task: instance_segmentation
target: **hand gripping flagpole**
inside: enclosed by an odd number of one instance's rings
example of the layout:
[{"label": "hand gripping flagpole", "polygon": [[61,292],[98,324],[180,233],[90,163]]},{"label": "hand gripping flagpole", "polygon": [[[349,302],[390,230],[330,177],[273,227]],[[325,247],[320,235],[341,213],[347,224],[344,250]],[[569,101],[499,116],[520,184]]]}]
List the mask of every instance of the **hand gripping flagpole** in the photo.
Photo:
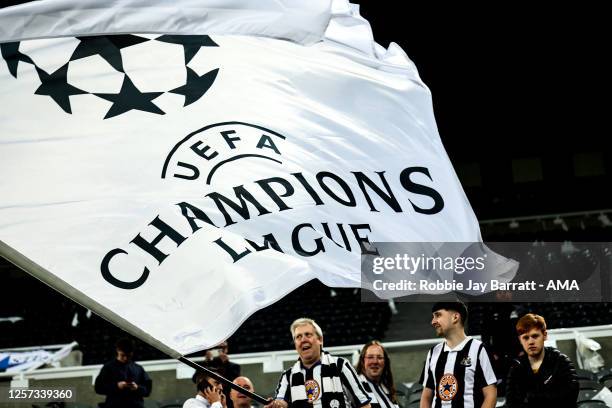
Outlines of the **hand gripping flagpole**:
[{"label": "hand gripping flagpole", "polygon": [[228,386],[258,402],[266,406],[270,401],[265,398],[246,389],[236,384],[235,384],[219,374],[200,365],[190,360],[183,356],[177,358],[181,362],[195,369],[200,371],[204,371],[207,375],[214,378],[220,382],[224,384],[224,386]]}]

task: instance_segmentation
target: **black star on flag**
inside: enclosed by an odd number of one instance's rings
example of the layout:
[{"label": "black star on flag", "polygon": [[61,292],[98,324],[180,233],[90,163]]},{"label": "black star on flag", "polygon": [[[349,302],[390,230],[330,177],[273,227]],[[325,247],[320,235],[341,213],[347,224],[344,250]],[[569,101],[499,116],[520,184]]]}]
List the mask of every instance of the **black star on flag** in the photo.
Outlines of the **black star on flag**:
[{"label": "black star on flag", "polygon": [[72,95],[85,94],[89,93],[70,85],[67,81],[68,63],[67,63],[51,74],[46,73],[45,71],[38,67],[36,67],[41,83],[34,94],[50,96],[65,112],[72,114],[69,96]]},{"label": "black star on flag", "polygon": [[214,82],[219,70],[218,68],[200,76],[190,68],[186,66],[187,70],[187,77],[186,84],[180,87],[170,90],[169,92],[186,96],[185,97],[184,106],[187,106],[195,102],[205,94]]},{"label": "black star on flag", "polygon": [[187,65],[200,49],[200,47],[219,47],[208,35],[164,35],[155,39],[158,41],[182,45],[184,49],[185,65]]},{"label": "black star on flag", "polygon": [[94,94],[97,96],[109,101],[114,102],[104,118],[107,119],[122,114],[131,110],[139,110],[163,115],[165,113],[156,105],[152,101],[164,92],[149,92],[143,93],[138,90],[126,74],[119,94]]},{"label": "black star on flag", "polygon": [[19,62],[26,62],[32,64],[34,64],[30,57],[18,51],[20,42],[12,42],[0,44],[0,51],[2,56],[6,62],[8,67],[9,71],[13,77],[17,78],[17,70]]},{"label": "black star on flag", "polygon": [[110,64],[114,68],[120,72],[124,72],[120,50],[127,47],[149,41],[149,39],[133,35],[111,35],[109,36],[97,36],[77,37],[81,41],[74,51],[70,59],[72,61],[98,54]]}]

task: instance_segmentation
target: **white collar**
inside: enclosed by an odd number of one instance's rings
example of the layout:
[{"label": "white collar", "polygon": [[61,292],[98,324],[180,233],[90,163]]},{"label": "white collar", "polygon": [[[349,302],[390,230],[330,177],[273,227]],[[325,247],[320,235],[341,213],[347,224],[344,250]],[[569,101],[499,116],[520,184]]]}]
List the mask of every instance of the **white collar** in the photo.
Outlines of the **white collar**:
[{"label": "white collar", "polygon": [[446,340],[443,344],[443,352],[447,351],[452,352],[457,352],[462,350],[469,340],[473,339],[472,338],[471,336],[466,336],[466,337],[463,341],[453,348],[451,349],[446,342]]}]

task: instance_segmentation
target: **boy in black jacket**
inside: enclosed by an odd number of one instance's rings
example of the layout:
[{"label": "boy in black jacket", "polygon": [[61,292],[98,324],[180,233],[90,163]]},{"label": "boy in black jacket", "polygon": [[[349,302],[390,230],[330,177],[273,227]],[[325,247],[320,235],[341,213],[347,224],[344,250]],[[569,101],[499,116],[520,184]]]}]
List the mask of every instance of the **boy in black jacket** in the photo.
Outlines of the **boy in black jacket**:
[{"label": "boy in black jacket", "polygon": [[509,372],[507,380],[506,407],[511,408],[553,407],[560,408],[577,408],[577,399],[579,387],[574,367],[568,357],[552,347],[544,347],[544,342],[547,338],[546,324],[543,317],[531,313],[525,315],[517,322],[516,329],[525,354],[515,361]]}]

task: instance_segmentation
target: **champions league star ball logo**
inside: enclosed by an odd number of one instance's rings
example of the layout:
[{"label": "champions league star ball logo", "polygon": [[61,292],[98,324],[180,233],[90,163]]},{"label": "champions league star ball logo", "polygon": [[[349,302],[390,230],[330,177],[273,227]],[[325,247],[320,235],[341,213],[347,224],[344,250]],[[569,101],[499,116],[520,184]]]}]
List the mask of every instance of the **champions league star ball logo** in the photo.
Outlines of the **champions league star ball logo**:
[{"label": "champions league star ball logo", "polygon": [[439,396],[442,401],[450,401],[456,397],[458,390],[458,384],[456,379],[453,374],[444,374],[440,381],[438,388],[438,392]]},{"label": "champions league star ball logo", "polygon": [[[202,47],[219,47],[208,35],[164,35],[155,37],[124,34],[26,41],[0,44],[0,51],[11,75],[17,79],[21,63],[34,66],[40,85],[33,91],[37,95],[46,96],[66,113],[72,114],[71,95],[93,95],[111,103],[103,119],[109,119],[134,110],[161,115],[166,113],[153,101],[165,93],[183,95],[185,107],[199,100],[210,89],[220,69],[214,69],[199,75],[189,64]],[[170,70],[174,78],[164,78],[165,68],[173,66],[177,69]],[[66,55],[67,61],[58,67],[58,55]],[[142,78],[143,73],[159,70],[152,77]],[[146,58],[155,58],[155,66],[145,62]],[[49,57],[57,59],[51,64],[45,64]],[[47,55],[41,55],[41,48],[47,48]],[[45,41],[45,47],[36,42]]]}]

